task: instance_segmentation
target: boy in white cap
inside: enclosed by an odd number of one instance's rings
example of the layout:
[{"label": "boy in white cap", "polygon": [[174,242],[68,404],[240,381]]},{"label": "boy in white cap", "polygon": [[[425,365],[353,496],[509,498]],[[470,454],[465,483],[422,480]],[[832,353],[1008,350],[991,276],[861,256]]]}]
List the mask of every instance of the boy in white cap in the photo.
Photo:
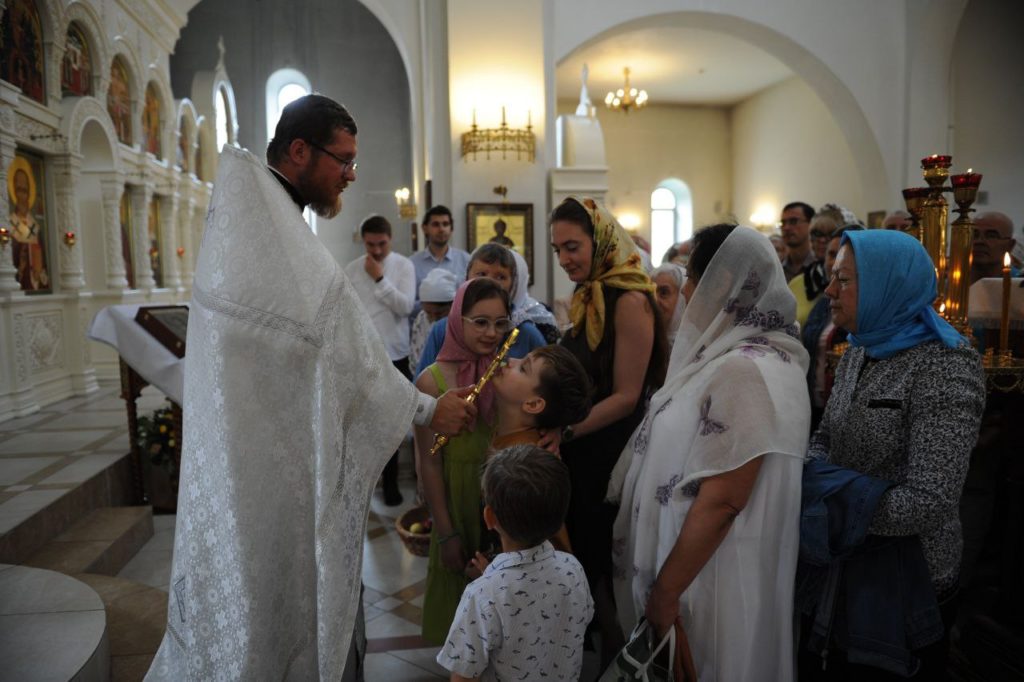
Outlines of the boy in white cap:
[{"label": "boy in white cap", "polygon": [[416,316],[411,330],[409,359],[411,368],[417,367],[432,326],[436,321],[447,316],[456,292],[458,281],[454,274],[446,270],[438,268],[430,271],[421,283],[419,290],[419,299],[422,304],[422,309]]}]

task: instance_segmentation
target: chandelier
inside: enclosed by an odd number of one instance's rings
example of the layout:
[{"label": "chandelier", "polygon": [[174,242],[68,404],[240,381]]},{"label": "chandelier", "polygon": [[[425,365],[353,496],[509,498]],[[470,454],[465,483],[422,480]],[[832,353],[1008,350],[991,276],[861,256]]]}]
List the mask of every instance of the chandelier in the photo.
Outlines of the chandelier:
[{"label": "chandelier", "polygon": [[605,98],[605,103],[608,108],[615,110],[621,110],[626,113],[632,108],[639,109],[645,106],[648,101],[648,96],[645,90],[639,90],[631,86],[629,77],[630,75],[630,69],[625,66],[624,71],[625,80],[624,87],[614,91],[609,91]]},{"label": "chandelier", "polygon": [[501,123],[499,128],[478,128],[476,121],[476,109],[473,110],[473,120],[471,130],[461,134],[461,155],[464,159],[471,154],[474,161],[479,153],[485,153],[488,160],[492,152],[501,152],[502,159],[506,159],[508,154],[514,153],[517,160],[535,161],[536,140],[532,128],[532,113],[528,111],[526,128],[511,128],[506,121],[505,106],[501,110]]}]

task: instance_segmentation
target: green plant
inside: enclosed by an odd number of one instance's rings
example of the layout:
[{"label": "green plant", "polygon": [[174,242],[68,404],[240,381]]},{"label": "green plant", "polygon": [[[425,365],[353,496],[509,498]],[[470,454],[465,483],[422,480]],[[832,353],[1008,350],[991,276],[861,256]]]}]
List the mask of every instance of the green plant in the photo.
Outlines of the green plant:
[{"label": "green plant", "polygon": [[178,479],[178,470],[174,452],[178,444],[174,427],[171,406],[169,401],[165,406],[159,408],[150,415],[137,417],[137,427],[136,442],[144,456],[148,456],[151,463],[164,469],[169,475],[173,482]]}]

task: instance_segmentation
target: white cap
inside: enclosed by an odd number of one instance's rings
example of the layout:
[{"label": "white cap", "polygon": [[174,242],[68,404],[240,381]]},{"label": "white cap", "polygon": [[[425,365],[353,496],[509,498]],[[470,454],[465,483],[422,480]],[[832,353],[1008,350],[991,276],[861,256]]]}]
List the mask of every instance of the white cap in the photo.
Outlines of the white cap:
[{"label": "white cap", "polygon": [[457,279],[455,274],[441,268],[435,268],[429,272],[420,285],[419,294],[421,302],[438,303],[448,303],[454,300],[457,288]]}]

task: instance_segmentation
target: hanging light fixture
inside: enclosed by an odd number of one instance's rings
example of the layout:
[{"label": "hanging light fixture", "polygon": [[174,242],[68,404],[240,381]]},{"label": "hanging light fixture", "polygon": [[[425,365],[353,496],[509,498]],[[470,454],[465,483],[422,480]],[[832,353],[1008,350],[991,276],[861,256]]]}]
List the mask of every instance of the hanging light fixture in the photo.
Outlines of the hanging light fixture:
[{"label": "hanging light fixture", "polygon": [[615,110],[620,110],[626,113],[631,109],[639,109],[644,107],[648,101],[648,96],[645,90],[640,90],[631,86],[629,77],[630,73],[629,67],[625,67],[624,72],[625,80],[624,87],[617,90],[608,92],[605,98],[605,103],[608,108]]}]

